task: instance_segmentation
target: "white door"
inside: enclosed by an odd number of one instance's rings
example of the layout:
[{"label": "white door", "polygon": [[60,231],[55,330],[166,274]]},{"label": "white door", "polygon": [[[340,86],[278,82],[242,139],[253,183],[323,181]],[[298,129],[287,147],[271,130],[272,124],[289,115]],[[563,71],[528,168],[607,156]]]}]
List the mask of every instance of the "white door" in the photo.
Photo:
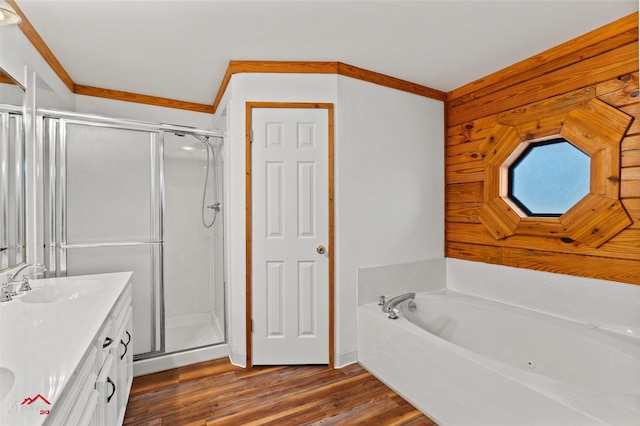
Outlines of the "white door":
[{"label": "white door", "polygon": [[252,364],[257,365],[290,364],[327,364],[329,360],[329,248],[328,114],[326,109],[300,108],[252,108],[252,119],[252,220],[252,320],[253,324],[252,345]]}]

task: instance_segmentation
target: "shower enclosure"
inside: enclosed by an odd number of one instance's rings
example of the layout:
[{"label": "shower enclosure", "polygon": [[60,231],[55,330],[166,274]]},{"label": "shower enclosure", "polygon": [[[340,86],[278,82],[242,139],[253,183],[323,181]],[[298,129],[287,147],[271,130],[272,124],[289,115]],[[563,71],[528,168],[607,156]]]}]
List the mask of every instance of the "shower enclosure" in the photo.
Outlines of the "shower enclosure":
[{"label": "shower enclosure", "polygon": [[65,276],[122,271],[132,271],[134,342],[134,359],[143,359],[223,343],[226,339],[225,329],[222,189],[223,145],[222,133],[157,124],[133,122],[53,111],[39,111],[38,122],[42,129],[45,162],[47,166],[45,177],[45,260],[50,276]]}]

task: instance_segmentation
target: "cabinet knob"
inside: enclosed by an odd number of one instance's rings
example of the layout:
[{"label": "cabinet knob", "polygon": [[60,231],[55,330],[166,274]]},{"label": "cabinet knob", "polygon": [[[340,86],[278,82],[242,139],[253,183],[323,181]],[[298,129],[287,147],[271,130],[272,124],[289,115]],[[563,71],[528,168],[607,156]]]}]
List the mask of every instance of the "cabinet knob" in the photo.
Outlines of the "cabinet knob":
[{"label": "cabinet knob", "polygon": [[102,347],[104,349],[108,347],[112,344],[113,340],[112,338],[108,337],[104,340]]}]

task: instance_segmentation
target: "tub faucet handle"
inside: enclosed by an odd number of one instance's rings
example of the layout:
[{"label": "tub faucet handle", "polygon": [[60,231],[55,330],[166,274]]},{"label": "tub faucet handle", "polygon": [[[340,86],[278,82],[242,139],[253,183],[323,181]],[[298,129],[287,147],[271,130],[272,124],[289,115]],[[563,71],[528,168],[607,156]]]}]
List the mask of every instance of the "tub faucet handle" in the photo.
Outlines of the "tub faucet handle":
[{"label": "tub faucet handle", "polygon": [[384,305],[388,296],[389,295],[381,295],[379,298],[378,305],[380,306]]}]

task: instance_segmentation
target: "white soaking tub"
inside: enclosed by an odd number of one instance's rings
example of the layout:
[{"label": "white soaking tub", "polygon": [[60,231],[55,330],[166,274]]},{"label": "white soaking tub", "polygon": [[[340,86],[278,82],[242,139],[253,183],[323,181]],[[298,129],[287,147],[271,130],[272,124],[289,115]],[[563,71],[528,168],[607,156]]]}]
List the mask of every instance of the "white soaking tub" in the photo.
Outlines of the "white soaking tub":
[{"label": "white soaking tub", "polygon": [[360,363],[441,425],[597,425],[640,426],[640,339],[512,306],[448,290],[416,295],[417,311],[409,312],[406,301],[399,305],[400,314],[397,320],[388,319],[376,303],[358,307],[358,355]]}]

